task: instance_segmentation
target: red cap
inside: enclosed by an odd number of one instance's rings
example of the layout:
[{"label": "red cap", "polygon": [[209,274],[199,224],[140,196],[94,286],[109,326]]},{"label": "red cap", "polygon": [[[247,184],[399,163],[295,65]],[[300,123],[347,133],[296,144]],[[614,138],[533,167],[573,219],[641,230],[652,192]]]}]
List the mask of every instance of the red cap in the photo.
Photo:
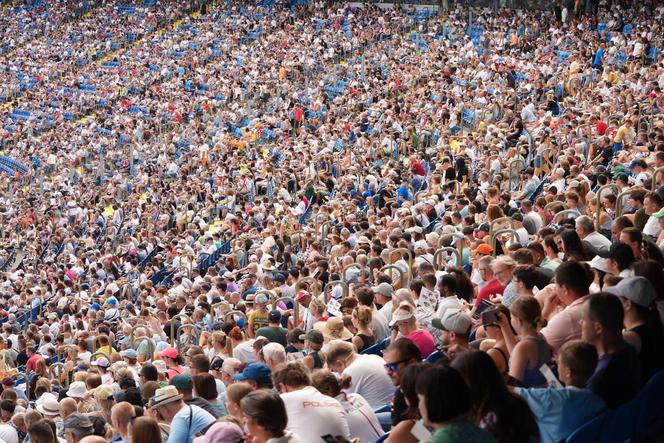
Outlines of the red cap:
[{"label": "red cap", "polygon": [[170,347],[162,351],[160,354],[161,357],[165,357],[173,359],[177,359],[179,356],[179,354],[176,348]]}]

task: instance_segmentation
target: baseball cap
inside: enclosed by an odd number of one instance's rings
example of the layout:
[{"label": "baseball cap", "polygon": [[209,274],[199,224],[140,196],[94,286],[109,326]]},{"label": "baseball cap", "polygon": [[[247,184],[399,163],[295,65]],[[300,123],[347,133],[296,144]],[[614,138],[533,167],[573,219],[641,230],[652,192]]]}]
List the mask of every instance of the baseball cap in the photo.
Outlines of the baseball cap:
[{"label": "baseball cap", "polygon": [[481,244],[473,250],[473,255],[481,254],[484,255],[491,255],[493,252],[493,248],[489,245],[485,243],[484,243],[482,244]]},{"label": "baseball cap", "polygon": [[655,213],[652,214],[654,217],[659,219],[664,218],[664,208],[661,209]]},{"label": "baseball cap", "polygon": [[304,298],[310,295],[311,294],[307,291],[305,290],[301,290],[297,292],[297,301],[301,301]]},{"label": "baseball cap", "polygon": [[474,232],[484,231],[488,233],[490,231],[490,227],[488,223],[482,223],[484,224],[480,224],[476,229],[475,227]]},{"label": "baseball cap", "polygon": [[65,430],[72,429],[92,429],[93,427],[91,420],[85,415],[80,413],[72,413],[64,420],[63,424]]},{"label": "baseball cap", "polygon": [[460,334],[467,334],[469,331],[472,324],[472,320],[470,316],[467,312],[456,308],[450,308],[445,310],[441,318],[433,318],[431,323],[435,328]]},{"label": "baseball cap", "polygon": [[173,359],[177,359],[179,357],[179,353],[178,350],[172,347],[168,347],[161,352],[160,355],[162,358],[165,357]]},{"label": "baseball cap", "polygon": [[392,297],[394,290],[392,286],[388,283],[384,282],[377,285],[379,286],[371,287],[373,291],[381,294],[388,297]]},{"label": "baseball cap", "polygon": [[624,278],[614,286],[608,287],[604,289],[607,292],[623,298],[625,298],[638,305],[645,308],[650,307],[656,298],[656,292],[651,282],[644,277],[640,276]]},{"label": "baseball cap", "polygon": [[185,390],[191,390],[193,387],[192,376],[188,373],[183,373],[185,374],[180,374],[173,377],[170,381],[170,385],[174,386],[178,389]]},{"label": "baseball cap", "polygon": [[92,361],[91,364],[93,366],[97,366],[107,368],[111,365],[110,364],[109,360],[105,357],[101,357],[95,361]]},{"label": "baseball cap", "polygon": [[316,330],[310,330],[308,333],[300,335],[299,338],[301,340],[306,340],[316,344],[323,344],[324,340],[324,336],[323,335],[320,331]]},{"label": "baseball cap", "polygon": [[138,357],[136,350],[132,349],[128,349],[124,351],[123,351],[120,353],[122,357],[127,358],[132,360],[136,360]]},{"label": "baseball cap", "polygon": [[281,313],[279,310],[273,310],[269,312],[268,316],[268,320],[271,322],[277,322],[281,321],[282,314]]},{"label": "baseball cap", "polygon": [[234,381],[238,381],[253,380],[258,382],[265,383],[270,382],[271,378],[271,371],[269,367],[265,364],[261,363],[251,363],[245,367],[242,373],[236,374],[232,377]]},{"label": "baseball cap", "polygon": [[205,435],[194,438],[193,443],[234,443],[244,441],[244,432],[237,424],[229,422],[216,422],[203,434]]}]

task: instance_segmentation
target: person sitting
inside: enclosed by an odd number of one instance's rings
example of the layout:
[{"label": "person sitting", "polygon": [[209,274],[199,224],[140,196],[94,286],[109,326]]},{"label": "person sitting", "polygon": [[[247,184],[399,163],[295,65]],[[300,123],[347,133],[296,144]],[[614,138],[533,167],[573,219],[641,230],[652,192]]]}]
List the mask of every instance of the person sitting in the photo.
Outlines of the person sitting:
[{"label": "person sitting", "polygon": [[183,397],[178,391],[175,386],[167,386],[156,390],[155,394],[149,401],[149,411],[156,420],[168,423],[170,426],[170,433],[166,443],[191,443],[196,435],[205,430],[216,421],[213,415],[196,405],[187,405],[182,401]]},{"label": "person sitting", "polygon": [[636,350],[624,340],[623,335],[624,314],[622,304],[616,295],[606,293],[597,293],[591,295],[585,303],[583,314],[583,339],[596,347],[599,357],[598,363],[594,373],[586,385],[594,392],[603,398],[609,408],[614,408],[629,401],[641,387],[641,364]]},{"label": "person sitting", "polygon": [[407,408],[403,414],[404,419],[400,421],[397,425],[393,427],[384,443],[417,443],[418,440],[411,432],[417,421],[421,419],[419,408],[419,399],[415,387],[419,375],[432,366],[432,364],[427,362],[418,362],[408,366],[404,371],[400,381],[400,391],[402,392],[404,401]]},{"label": "person sitting", "polygon": [[307,440],[301,440],[300,437],[287,428],[289,421],[289,417],[284,402],[278,393],[264,389],[260,389],[249,393],[241,400],[240,407],[245,420],[247,433],[250,437],[253,443],[279,442],[280,443],[303,443]]},{"label": "person sitting", "polygon": [[350,432],[348,423],[345,417],[345,412],[341,404],[333,398],[323,394],[311,385],[309,375],[306,368],[300,362],[292,362],[281,366],[274,374],[273,378],[276,387],[280,392],[288,417],[287,429],[302,438],[303,442],[311,442],[320,440],[321,436],[329,434],[333,436],[342,436],[350,439]]},{"label": "person sitting", "polygon": [[587,382],[594,372],[598,361],[597,351],[593,345],[579,340],[566,342],[561,348],[558,355],[558,375],[565,388],[552,387],[540,388],[516,388],[515,392],[522,396],[527,402],[538,421],[541,443],[557,443],[566,439],[575,430],[605,410],[606,405],[603,399],[586,387]]},{"label": "person sitting", "polygon": [[431,354],[435,351],[435,343],[433,337],[429,331],[425,329],[421,329],[418,324],[415,314],[415,308],[407,302],[402,302],[394,313],[390,325],[392,329],[392,335],[391,340],[394,341],[399,334],[404,337],[409,339],[418,345],[423,356],[427,356]]},{"label": "person sitting", "polygon": [[431,325],[442,331],[441,336],[441,343],[447,358],[451,360],[460,353],[469,348],[469,336],[472,323],[472,319],[467,311],[454,308],[448,308],[443,314],[441,318],[434,318]]}]

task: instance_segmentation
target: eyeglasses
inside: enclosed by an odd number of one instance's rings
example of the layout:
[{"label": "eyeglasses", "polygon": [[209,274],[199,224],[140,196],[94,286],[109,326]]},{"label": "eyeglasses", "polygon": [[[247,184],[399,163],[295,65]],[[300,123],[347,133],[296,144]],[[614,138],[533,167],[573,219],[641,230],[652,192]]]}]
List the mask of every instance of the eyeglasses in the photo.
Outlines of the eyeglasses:
[{"label": "eyeglasses", "polygon": [[398,361],[384,364],[385,370],[389,373],[393,373],[397,371],[399,363],[400,364],[408,361],[410,359],[405,359]]}]

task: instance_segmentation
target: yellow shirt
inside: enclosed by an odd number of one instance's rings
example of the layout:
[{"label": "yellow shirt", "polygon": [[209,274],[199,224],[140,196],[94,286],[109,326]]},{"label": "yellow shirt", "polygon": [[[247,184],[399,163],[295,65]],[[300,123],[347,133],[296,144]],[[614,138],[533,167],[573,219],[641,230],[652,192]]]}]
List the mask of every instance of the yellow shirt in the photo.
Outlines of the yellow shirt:
[{"label": "yellow shirt", "polygon": [[629,132],[629,128],[625,125],[623,123],[623,125],[619,127],[618,131],[617,131],[613,141],[616,143],[622,143]]}]

